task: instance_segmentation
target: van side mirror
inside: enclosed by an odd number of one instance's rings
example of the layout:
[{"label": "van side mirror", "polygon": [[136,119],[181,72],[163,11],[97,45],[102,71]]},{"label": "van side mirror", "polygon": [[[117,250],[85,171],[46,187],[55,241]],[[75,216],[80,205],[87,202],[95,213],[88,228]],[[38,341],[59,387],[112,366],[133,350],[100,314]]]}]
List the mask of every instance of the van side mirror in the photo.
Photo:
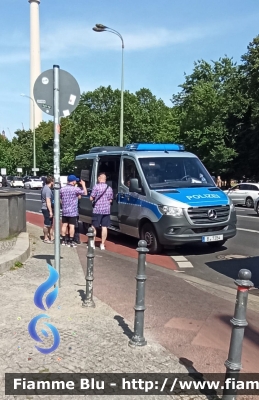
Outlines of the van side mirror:
[{"label": "van side mirror", "polygon": [[143,191],[141,190],[143,189],[139,188],[139,183],[137,178],[134,178],[130,179],[130,181],[129,192],[133,192],[140,193]]}]

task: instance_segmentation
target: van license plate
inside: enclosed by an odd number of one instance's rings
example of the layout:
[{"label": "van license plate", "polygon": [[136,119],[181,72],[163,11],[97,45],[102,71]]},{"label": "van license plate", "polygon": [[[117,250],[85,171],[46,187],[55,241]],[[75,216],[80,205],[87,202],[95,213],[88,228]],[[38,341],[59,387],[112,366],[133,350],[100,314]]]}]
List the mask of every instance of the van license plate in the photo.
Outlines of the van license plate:
[{"label": "van license plate", "polygon": [[219,241],[223,240],[223,235],[214,235],[212,236],[202,236],[202,242],[210,242]]}]

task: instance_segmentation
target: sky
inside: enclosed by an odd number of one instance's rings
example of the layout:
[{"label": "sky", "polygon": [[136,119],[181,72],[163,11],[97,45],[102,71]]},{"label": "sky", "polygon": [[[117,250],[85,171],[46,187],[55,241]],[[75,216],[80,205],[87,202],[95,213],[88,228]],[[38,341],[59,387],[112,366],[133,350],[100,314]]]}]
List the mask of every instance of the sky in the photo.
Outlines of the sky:
[{"label": "sky", "polygon": [[[180,90],[179,85],[184,82],[184,73],[191,74],[195,61],[202,59],[207,61],[216,60],[226,55],[239,63],[242,54],[246,53],[248,44],[259,34],[259,4],[258,0],[157,0],[40,0],[41,72],[58,65],[76,78],[82,92],[91,91],[101,86],[111,85],[112,89],[121,88],[121,40],[115,35],[107,32],[97,33],[91,29],[97,23],[101,23],[118,31],[123,37],[125,45],[124,56],[124,88],[132,93],[142,88],[149,88],[156,97],[161,99],[170,107],[172,95]],[[0,42],[0,133],[4,130],[8,139],[12,138],[16,129],[29,129],[29,118],[30,100],[19,95],[22,93],[30,95],[30,67],[29,63],[30,43],[29,19],[30,17],[28,0],[1,0],[0,21],[1,25]],[[52,119],[44,113],[44,120]]]}]

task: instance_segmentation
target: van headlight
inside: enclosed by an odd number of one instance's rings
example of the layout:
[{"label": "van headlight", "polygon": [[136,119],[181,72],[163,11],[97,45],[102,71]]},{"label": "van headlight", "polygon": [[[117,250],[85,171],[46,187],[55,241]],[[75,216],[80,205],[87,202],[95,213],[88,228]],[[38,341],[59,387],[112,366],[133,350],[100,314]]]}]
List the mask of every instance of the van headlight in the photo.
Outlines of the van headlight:
[{"label": "van headlight", "polygon": [[166,215],[170,215],[175,217],[179,217],[183,216],[183,210],[184,209],[170,206],[162,206],[163,205],[159,206],[159,208],[162,213]]}]

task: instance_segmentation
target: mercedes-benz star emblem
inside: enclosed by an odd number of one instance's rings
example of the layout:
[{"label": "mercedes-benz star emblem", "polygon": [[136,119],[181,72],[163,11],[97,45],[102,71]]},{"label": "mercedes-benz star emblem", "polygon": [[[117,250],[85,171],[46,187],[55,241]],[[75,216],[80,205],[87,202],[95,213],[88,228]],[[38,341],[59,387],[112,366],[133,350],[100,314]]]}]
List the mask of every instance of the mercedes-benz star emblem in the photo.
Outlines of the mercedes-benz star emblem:
[{"label": "mercedes-benz star emblem", "polygon": [[209,219],[216,219],[217,218],[217,214],[215,210],[214,209],[210,209],[209,211],[208,209],[208,215]]}]

